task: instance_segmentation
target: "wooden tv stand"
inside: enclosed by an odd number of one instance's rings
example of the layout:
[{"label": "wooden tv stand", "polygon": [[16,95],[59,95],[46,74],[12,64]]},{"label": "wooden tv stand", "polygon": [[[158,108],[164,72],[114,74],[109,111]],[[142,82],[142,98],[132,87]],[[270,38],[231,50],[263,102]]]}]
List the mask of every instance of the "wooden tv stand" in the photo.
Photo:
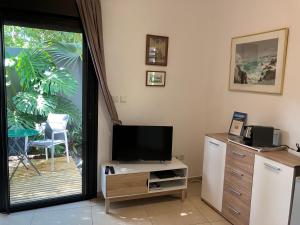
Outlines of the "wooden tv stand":
[{"label": "wooden tv stand", "polygon": [[[180,194],[182,200],[184,200],[186,196],[188,168],[185,164],[173,157],[172,161],[168,161],[159,163],[157,162],[117,163],[108,163],[101,166],[101,186],[105,201],[106,214],[109,212],[110,203],[113,202],[134,199],[151,197],[165,195]],[[171,169],[177,175],[173,177],[163,178],[158,178],[155,174],[156,171],[166,171]],[[113,166],[116,174],[105,174],[105,166]],[[159,184],[159,187],[153,187],[153,183]]]}]

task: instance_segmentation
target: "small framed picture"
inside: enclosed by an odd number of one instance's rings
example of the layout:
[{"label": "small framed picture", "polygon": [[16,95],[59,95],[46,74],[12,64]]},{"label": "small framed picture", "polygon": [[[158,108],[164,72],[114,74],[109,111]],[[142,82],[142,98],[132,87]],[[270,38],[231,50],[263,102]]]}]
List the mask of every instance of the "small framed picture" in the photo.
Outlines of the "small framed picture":
[{"label": "small framed picture", "polygon": [[146,86],[152,86],[163,87],[165,86],[166,78],[166,72],[164,71],[146,71]]},{"label": "small framed picture", "polygon": [[230,128],[229,130],[229,134],[237,136],[241,136],[243,131],[243,129],[247,120],[247,115],[246,113],[238,112],[234,112]]},{"label": "small framed picture", "polygon": [[164,36],[148,35],[146,37],[146,65],[150,65],[167,66],[168,54],[168,40],[169,38]]}]

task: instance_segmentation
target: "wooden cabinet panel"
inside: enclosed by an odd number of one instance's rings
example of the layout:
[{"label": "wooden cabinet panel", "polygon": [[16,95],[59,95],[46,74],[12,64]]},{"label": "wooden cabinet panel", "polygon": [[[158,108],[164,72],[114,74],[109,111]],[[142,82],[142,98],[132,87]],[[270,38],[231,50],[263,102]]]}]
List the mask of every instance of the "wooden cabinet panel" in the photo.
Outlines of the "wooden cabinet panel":
[{"label": "wooden cabinet panel", "polygon": [[251,193],[252,183],[252,176],[242,170],[234,168],[228,165],[226,165],[225,172],[225,182],[227,182],[229,184],[234,184],[237,186],[244,188],[247,192]]},{"label": "wooden cabinet panel", "polygon": [[253,180],[251,207],[250,224],[253,225],[288,225],[289,221],[290,208],[294,177],[294,168],[286,166],[282,164],[266,158],[256,155],[255,160]]},{"label": "wooden cabinet panel", "polygon": [[223,202],[223,207],[222,211],[226,218],[227,218],[235,225],[248,225],[249,223],[250,208],[249,205],[244,204],[243,202],[238,199],[235,198],[230,194],[226,192],[224,193]]},{"label": "wooden cabinet panel", "polygon": [[240,186],[239,186],[235,184],[230,184],[225,182],[224,187],[224,195],[225,193],[228,195],[232,196],[232,198],[236,199],[241,201],[249,207],[250,207],[251,201],[251,191],[248,190],[250,189]]},{"label": "wooden cabinet panel", "polygon": [[235,225],[249,225],[251,201],[252,187],[253,169],[255,154],[249,150],[245,150],[242,146],[235,144],[229,143],[228,145],[226,157],[225,178],[223,198],[223,205],[222,212],[229,221]]},{"label": "wooden cabinet panel", "polygon": [[253,170],[254,160],[255,154],[249,151],[245,150],[243,150],[243,147],[236,144],[228,143],[227,153],[226,158],[226,163],[234,168],[238,168],[243,170],[247,172],[252,175],[253,174]]},{"label": "wooden cabinet panel", "polygon": [[110,175],[106,177],[106,193],[107,197],[113,197],[130,195],[147,193],[148,191],[148,183],[149,173],[132,173],[132,174]]}]

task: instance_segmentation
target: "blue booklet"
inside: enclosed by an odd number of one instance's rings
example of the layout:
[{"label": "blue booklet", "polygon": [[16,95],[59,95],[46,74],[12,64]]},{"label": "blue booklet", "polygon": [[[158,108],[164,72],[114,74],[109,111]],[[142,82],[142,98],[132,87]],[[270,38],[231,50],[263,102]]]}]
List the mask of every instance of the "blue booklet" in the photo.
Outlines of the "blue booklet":
[{"label": "blue booklet", "polygon": [[229,132],[230,135],[240,136],[242,135],[243,129],[246,123],[247,119],[247,115],[246,113],[238,112],[234,112],[230,127]]}]

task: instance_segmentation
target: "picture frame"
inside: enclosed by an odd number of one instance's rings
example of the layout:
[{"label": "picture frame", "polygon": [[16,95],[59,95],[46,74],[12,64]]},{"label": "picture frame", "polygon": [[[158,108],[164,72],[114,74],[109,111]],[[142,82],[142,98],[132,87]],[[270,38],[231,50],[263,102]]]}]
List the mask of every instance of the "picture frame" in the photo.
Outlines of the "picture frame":
[{"label": "picture frame", "polygon": [[233,116],[229,130],[229,135],[240,136],[242,135],[243,129],[246,124],[247,120],[247,113],[239,112],[234,111]]},{"label": "picture frame", "polygon": [[282,94],[283,88],[285,68],[289,30],[286,28],[265,32],[232,38],[231,45],[230,75],[229,78],[229,90],[234,91],[242,91],[275,94]]},{"label": "picture frame", "polygon": [[167,66],[168,58],[168,46],[169,38],[165,36],[149,35],[150,34],[146,35],[146,57],[145,61],[146,65],[148,65]]},{"label": "picture frame", "polygon": [[146,71],[146,86],[159,87],[164,87],[166,82],[166,72],[164,71]]}]

